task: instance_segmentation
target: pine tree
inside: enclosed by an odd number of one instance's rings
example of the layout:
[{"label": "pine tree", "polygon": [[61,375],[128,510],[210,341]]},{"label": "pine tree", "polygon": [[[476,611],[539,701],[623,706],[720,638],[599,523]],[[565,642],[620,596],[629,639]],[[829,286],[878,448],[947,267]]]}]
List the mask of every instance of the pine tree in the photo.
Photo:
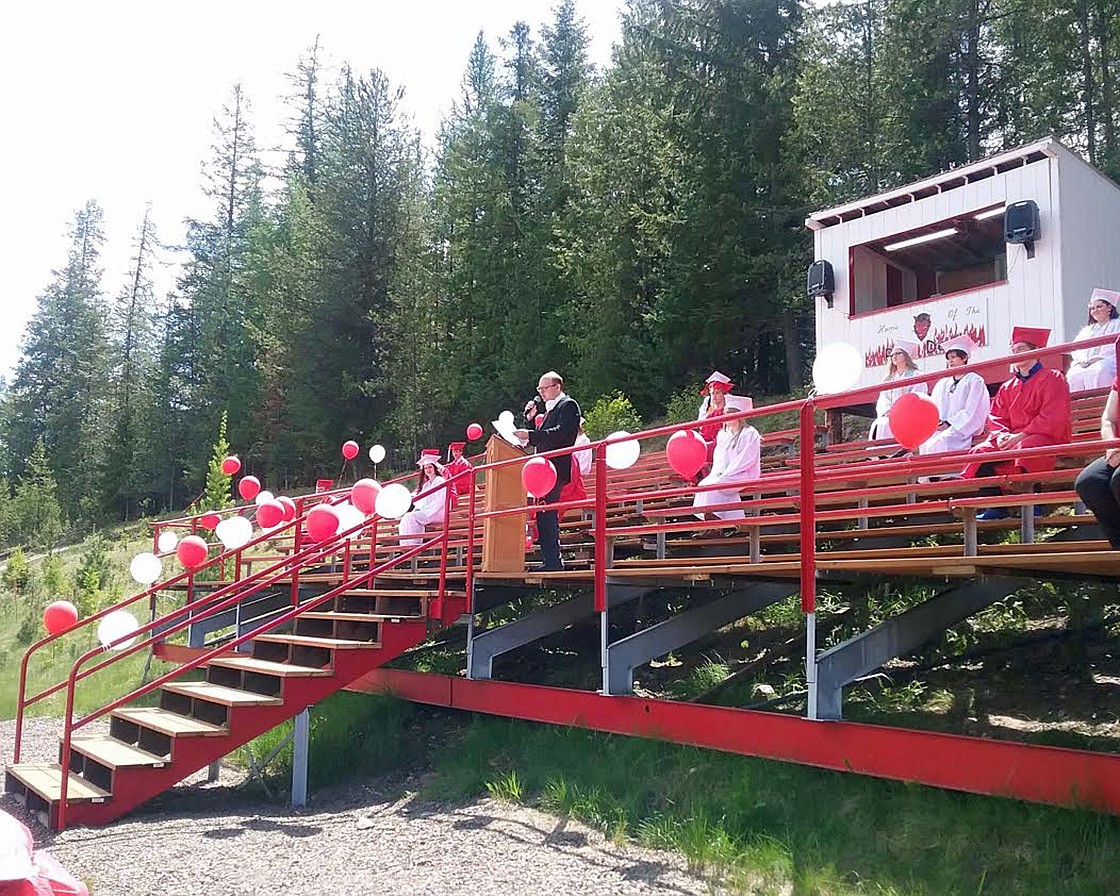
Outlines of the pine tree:
[{"label": "pine tree", "polygon": [[222,463],[229,454],[230,447],[226,437],[227,415],[223,410],[220,420],[217,437],[212,447],[211,454],[207,469],[204,494],[196,505],[199,511],[220,510],[230,506],[231,500],[230,488],[232,477],[222,471]]},{"label": "pine tree", "polygon": [[17,484],[11,506],[15,535],[18,542],[52,550],[57,543],[63,527],[63,516],[58,499],[58,488],[48,460],[48,456],[44,441],[40,439],[36,443],[27,461],[26,467]]}]

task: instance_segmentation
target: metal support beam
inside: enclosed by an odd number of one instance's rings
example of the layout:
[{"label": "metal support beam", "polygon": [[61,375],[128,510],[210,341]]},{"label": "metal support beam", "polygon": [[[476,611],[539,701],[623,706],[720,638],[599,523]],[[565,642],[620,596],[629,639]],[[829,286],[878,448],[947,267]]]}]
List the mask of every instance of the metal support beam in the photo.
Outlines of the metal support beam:
[{"label": "metal support beam", "polygon": [[1031,505],[1023,504],[1020,510],[1021,518],[1021,540],[1023,544],[1035,543],[1035,519],[1034,512],[1037,505],[1029,504]]},{"label": "metal support beam", "polygon": [[818,718],[836,720],[842,719],[842,693],[845,686],[878,668],[894,657],[908,655],[937,634],[1024,586],[1025,580],[1002,578],[974,581],[959,585],[843,643],[821,653],[816,662],[816,709]]},{"label": "metal support beam", "polygon": [[633,689],[633,670],[639,666],[708,634],[719,628],[791,595],[797,592],[797,586],[789,583],[773,583],[766,582],[748,585],[695,609],[687,610],[651,627],[605,646],[604,692],[611,695],[630,695]]},{"label": "metal support beam", "polygon": [[975,508],[967,507],[963,509],[964,537],[964,556],[969,557],[974,557],[978,555],[978,540],[977,513]]},{"label": "metal support beam", "polygon": [[294,720],[292,782],[291,805],[295,807],[302,807],[306,805],[307,799],[307,780],[309,749],[309,709],[305,709],[296,715]]},{"label": "metal support beam", "polygon": [[[592,592],[586,592],[568,600],[497,627],[476,633],[473,624],[468,627],[467,678],[489,680],[493,675],[493,659],[498,656],[564,629],[594,614],[594,596]],[[647,587],[607,584],[608,607],[614,607],[635,599],[655,589]]]}]

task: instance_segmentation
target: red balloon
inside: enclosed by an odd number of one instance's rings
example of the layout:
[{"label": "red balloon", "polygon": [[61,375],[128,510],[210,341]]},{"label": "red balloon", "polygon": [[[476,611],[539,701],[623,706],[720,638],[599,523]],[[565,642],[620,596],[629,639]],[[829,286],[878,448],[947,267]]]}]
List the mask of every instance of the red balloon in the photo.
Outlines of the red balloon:
[{"label": "red balloon", "polygon": [[287,522],[294,520],[297,514],[297,506],[293,500],[285,496],[281,496],[276,499],[282,506],[284,510],[284,521]]},{"label": "red balloon", "polygon": [[911,392],[903,395],[894,402],[888,414],[891,431],[896,441],[906,449],[915,450],[936,431],[940,420],[940,413],[937,405],[928,395]]},{"label": "red balloon", "polygon": [[477,423],[470,423],[466,430],[466,435],[468,440],[473,441],[482,437],[484,431],[482,426]]},{"label": "red balloon", "polygon": [[522,469],[522,482],[528,493],[537,498],[543,498],[553,489],[557,480],[557,472],[555,466],[548,458],[536,457],[527,462]]},{"label": "red balloon", "polygon": [[208,553],[208,545],[201,537],[194,535],[183,538],[176,547],[176,554],[181,564],[188,569],[193,569],[199,566],[206,560]]},{"label": "red balloon", "polygon": [[220,514],[210,512],[202,515],[199,520],[200,527],[211,530],[215,529],[221,520]]},{"label": "red balloon", "polygon": [[330,505],[320,504],[313,508],[307,515],[306,526],[309,538],[314,542],[319,542],[332,537],[339,531],[340,520],[334,508]]},{"label": "red balloon", "polygon": [[232,475],[238,473],[241,468],[241,463],[239,459],[236,455],[229,455],[221,462],[221,472],[227,475]]},{"label": "red balloon", "polygon": [[684,430],[674,433],[669,439],[665,448],[667,459],[672,469],[685,479],[691,479],[705,465],[707,458],[707,444],[699,434],[692,430]]},{"label": "red balloon", "polygon": [[285,506],[277,500],[272,501],[265,501],[258,506],[256,519],[259,526],[270,529],[279,525],[284,521],[285,515]]},{"label": "red balloon", "polygon": [[356,482],[351,491],[351,501],[356,508],[368,515],[374,513],[376,500],[382,486],[373,479],[365,478]]},{"label": "red balloon", "polygon": [[245,476],[238,482],[238,491],[242,498],[246,500],[253,500],[261,490],[261,483],[255,476]]},{"label": "red balloon", "polygon": [[70,601],[54,601],[43,610],[43,624],[48,633],[52,635],[57,635],[73,627],[78,622],[78,613],[76,607]]},{"label": "red balloon", "polygon": [[536,428],[540,428],[544,422],[545,416],[544,414],[537,414],[534,421]]},{"label": "red balloon", "polygon": [[359,454],[359,447],[358,443],[352,440],[347,440],[342,446],[341,450],[343,457],[347,460],[352,460]]}]

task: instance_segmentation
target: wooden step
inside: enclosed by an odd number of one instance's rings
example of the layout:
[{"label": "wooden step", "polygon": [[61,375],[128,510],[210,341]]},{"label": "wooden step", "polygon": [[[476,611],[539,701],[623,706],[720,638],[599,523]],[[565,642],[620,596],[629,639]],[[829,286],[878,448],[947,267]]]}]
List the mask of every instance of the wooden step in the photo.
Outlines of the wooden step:
[{"label": "wooden step", "polygon": [[374,642],[285,634],[254,635],[253,640],[257,641],[290,644],[295,646],[318,647],[329,649],[340,648],[363,648],[380,647],[378,643]]},{"label": "wooden step", "polygon": [[191,736],[222,736],[229,733],[226,728],[175,713],[169,710],[153,707],[126,707],[112,712],[112,716],[155,731],[170,737]]},{"label": "wooden step", "polygon": [[109,736],[88,735],[73,737],[71,743],[72,749],[108,768],[113,769],[123,767],[145,767],[162,768],[169,764],[169,760],[160,757]]},{"label": "wooden step", "polygon": [[326,676],[333,674],[331,668],[318,668],[264,660],[246,656],[229,656],[220,658],[210,661],[208,665],[280,677],[303,677]]},{"label": "wooden step", "polygon": [[416,620],[422,617],[414,615],[410,616],[403,614],[388,615],[384,614],[345,612],[321,611],[315,611],[300,614],[299,619],[312,619],[359,622],[372,622],[395,621],[405,619]]},{"label": "wooden step", "polygon": [[[439,591],[430,589],[391,589],[379,588],[375,589],[361,588],[346,590],[343,595],[399,597],[434,598],[439,597]],[[466,591],[447,590],[444,596],[465,597]]]},{"label": "wooden step", "polygon": [[164,691],[204,700],[208,702],[229,706],[282,705],[284,699],[205,682],[171,682],[162,686]]},{"label": "wooden step", "polygon": [[[8,767],[7,772],[24,784],[27,788],[49,803],[59,802],[61,794],[62,773],[60,763],[19,763]],[[99,788],[72,773],[68,775],[67,802],[88,801],[102,801],[110,797],[110,793]]]}]

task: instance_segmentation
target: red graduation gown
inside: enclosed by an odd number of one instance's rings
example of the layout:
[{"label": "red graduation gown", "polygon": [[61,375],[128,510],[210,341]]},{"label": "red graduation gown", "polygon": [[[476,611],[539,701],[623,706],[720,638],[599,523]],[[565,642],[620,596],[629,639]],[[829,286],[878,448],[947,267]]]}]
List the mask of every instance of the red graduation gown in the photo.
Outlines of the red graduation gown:
[{"label": "red graduation gown", "polygon": [[[1056,370],[1036,367],[1026,379],[1016,374],[1001,386],[992,402],[988,426],[988,438],[971,450],[970,455],[980,455],[1000,450],[995,446],[995,436],[1000,433],[1024,433],[1025,437],[1016,448],[1024,449],[1069,442],[1072,435],[1070,391],[1064,375]],[[1033,458],[995,463],[996,472],[1001,475],[1019,472],[1043,472],[1055,469],[1055,458]],[[983,460],[979,458],[961,473],[966,479],[975,477]]]},{"label": "red graduation gown", "polygon": [[450,482],[451,494],[451,505],[454,509],[457,505],[459,495],[467,493],[470,488],[469,474],[473,466],[464,456],[448,462],[444,467],[444,477]]}]

